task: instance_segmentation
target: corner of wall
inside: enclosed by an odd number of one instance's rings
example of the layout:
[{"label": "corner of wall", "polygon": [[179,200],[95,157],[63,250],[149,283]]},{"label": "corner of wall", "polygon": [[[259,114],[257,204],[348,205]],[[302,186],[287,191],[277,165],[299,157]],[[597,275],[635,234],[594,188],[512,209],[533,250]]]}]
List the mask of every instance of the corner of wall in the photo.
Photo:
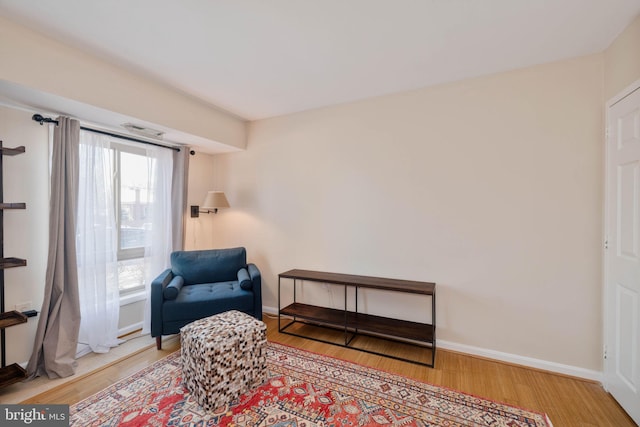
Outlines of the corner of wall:
[{"label": "corner of wall", "polygon": [[611,99],[635,81],[640,79],[640,44],[640,16],[638,16],[611,44],[604,52],[604,96],[606,101]]}]

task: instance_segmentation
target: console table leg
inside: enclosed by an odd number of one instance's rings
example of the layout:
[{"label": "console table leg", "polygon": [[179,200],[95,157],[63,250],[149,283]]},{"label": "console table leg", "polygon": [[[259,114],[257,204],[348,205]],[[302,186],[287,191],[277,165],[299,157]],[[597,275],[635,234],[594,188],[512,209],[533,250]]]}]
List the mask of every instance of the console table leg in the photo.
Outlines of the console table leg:
[{"label": "console table leg", "polygon": [[355,311],[354,309],[355,315],[356,324],[355,327],[355,334],[359,333],[358,332],[358,291],[359,287],[357,286],[355,286]]},{"label": "console table leg", "polygon": [[432,303],[432,353],[431,368],[435,367],[436,340],[436,296],[435,292],[431,295]]},{"label": "console table leg", "polygon": [[348,338],[348,319],[347,298],[347,287],[348,286],[344,285],[344,323],[344,338],[345,346],[349,345],[350,340]]}]

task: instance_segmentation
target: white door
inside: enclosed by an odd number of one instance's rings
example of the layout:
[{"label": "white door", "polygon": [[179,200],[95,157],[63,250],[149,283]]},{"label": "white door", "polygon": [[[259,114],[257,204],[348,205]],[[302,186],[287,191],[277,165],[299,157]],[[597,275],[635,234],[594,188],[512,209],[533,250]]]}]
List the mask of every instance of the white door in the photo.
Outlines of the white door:
[{"label": "white door", "polygon": [[640,230],[640,86],[636,90],[609,106],[607,113],[608,136],[607,141],[607,186],[606,190],[607,246],[605,253],[605,386],[636,423],[640,424]]}]

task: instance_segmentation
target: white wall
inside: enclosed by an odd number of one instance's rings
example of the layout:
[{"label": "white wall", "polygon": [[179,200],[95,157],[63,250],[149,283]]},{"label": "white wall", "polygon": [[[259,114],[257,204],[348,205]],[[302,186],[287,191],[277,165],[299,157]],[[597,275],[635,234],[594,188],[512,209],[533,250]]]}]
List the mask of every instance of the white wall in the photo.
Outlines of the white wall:
[{"label": "white wall", "polygon": [[[263,270],[264,306],[277,307],[277,274],[291,268],[298,268],[438,282],[438,338],[444,341],[596,371],[601,371],[602,318],[601,289],[603,55],[595,55],[476,79],[260,121],[251,124],[247,152],[215,156],[216,185],[226,191],[233,208],[218,218],[221,231],[214,237],[216,246],[247,245],[249,258]],[[423,303],[374,297],[368,299],[372,310],[387,306],[399,317],[418,318],[425,315]]]},{"label": "white wall", "polygon": [[[4,202],[26,202],[26,210],[4,210],[4,256],[23,258],[27,260],[27,266],[5,270],[5,310],[14,310],[16,304],[32,301],[31,308],[40,311],[43,299],[48,247],[48,212],[49,208],[48,183],[48,131],[46,126],[39,126],[31,120],[30,113],[0,106],[0,139],[5,147],[25,146],[25,153],[17,156],[5,156],[3,160]],[[19,325],[6,329],[7,355],[7,363],[21,363],[27,361],[31,354],[38,321],[38,316],[29,319],[27,324]]]},{"label": "white wall", "polygon": [[213,106],[179,92],[159,83],[108,63],[79,50],[60,43],[4,18],[0,16],[0,79],[43,92],[146,121],[239,148],[244,148],[246,143],[246,130],[244,121]]},{"label": "white wall", "polygon": [[[187,202],[189,207],[193,205],[201,206],[205,198],[208,191],[215,190],[214,181],[213,156],[196,151],[195,155],[191,155],[189,161],[188,193]],[[221,214],[214,215],[214,214],[201,213],[198,218],[191,218],[189,213],[186,220],[185,239],[185,250],[192,250],[209,249],[215,247],[214,238],[216,231],[216,217]]]}]

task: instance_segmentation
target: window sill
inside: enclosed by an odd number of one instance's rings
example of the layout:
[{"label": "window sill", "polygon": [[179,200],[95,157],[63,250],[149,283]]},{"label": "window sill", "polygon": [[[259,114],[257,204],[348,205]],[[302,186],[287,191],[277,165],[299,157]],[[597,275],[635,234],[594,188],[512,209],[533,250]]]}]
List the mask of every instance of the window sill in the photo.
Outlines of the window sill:
[{"label": "window sill", "polygon": [[123,295],[120,296],[120,306],[123,306],[135,303],[136,302],[142,301],[146,299],[146,292],[143,290],[135,292],[134,292]]}]

